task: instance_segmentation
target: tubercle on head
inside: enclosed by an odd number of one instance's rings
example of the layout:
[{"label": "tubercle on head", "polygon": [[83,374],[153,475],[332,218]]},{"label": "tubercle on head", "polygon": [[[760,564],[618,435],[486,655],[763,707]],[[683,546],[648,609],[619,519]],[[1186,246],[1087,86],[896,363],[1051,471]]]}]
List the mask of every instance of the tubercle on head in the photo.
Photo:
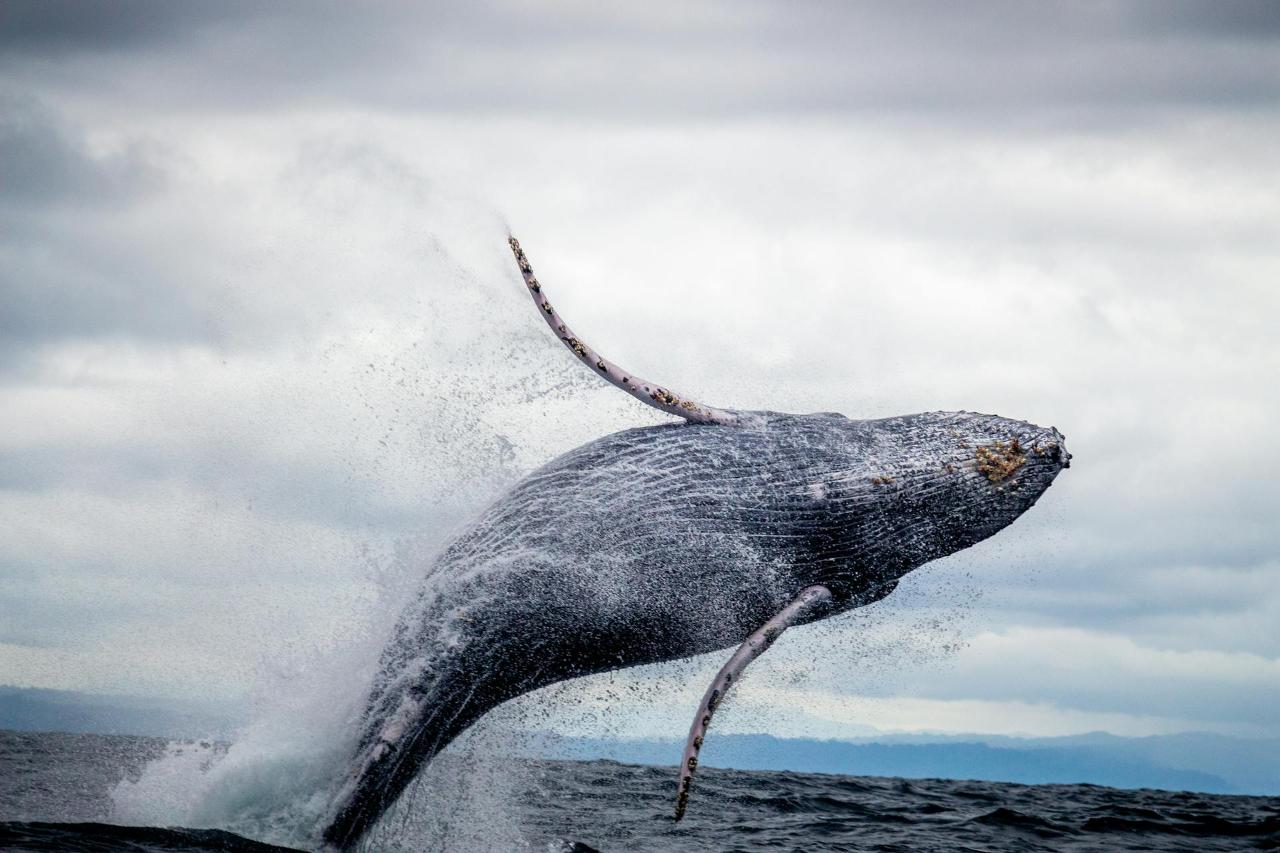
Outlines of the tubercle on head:
[{"label": "tubercle on head", "polygon": [[544,318],[564,344],[576,355],[612,384],[636,398],[662,411],[695,423],[725,425],[736,425],[743,421],[738,413],[697,403],[666,388],[639,378],[615,365],[594,351],[568,328],[547,298],[542,286],[532,271],[531,265],[518,240],[509,235],[508,242],[522,276],[530,293]]}]

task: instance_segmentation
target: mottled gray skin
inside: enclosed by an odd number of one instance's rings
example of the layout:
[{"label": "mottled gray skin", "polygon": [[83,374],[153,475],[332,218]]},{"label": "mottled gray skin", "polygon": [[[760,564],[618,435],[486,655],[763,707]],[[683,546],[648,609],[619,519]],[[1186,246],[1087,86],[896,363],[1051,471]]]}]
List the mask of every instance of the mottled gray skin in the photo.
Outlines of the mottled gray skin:
[{"label": "mottled gray skin", "polygon": [[601,671],[686,657],[738,645],[810,585],[823,584],[835,595],[828,615],[884,598],[907,571],[990,537],[1031,507],[1070,459],[1057,431],[986,414],[932,413],[861,422],[833,414],[746,413],[738,426],[670,424],[623,431],[579,447],[524,478],[444,550],[430,570],[424,590],[402,617],[382,661],[351,777],[337,798],[324,841],[336,847],[352,846],[402,792],[421,766],[487,711],[511,698],[562,680]]}]

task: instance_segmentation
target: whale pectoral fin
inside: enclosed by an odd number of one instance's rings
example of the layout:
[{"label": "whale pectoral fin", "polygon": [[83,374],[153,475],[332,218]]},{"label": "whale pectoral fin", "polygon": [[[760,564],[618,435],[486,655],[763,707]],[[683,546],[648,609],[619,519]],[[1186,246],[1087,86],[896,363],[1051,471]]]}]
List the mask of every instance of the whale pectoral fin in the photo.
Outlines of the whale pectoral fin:
[{"label": "whale pectoral fin", "polygon": [[545,321],[568,348],[605,380],[639,400],[662,411],[694,423],[729,425],[746,423],[749,419],[741,413],[697,403],[664,387],[640,378],[603,357],[572,332],[546,297],[546,293],[534,274],[527,257],[518,240],[509,235],[508,242],[527,287]]},{"label": "whale pectoral fin", "polygon": [[678,782],[675,821],[680,821],[686,810],[699,753],[714,712],[732,685],[736,683],[748,665],[767,650],[786,629],[814,612],[827,606],[832,601],[832,593],[826,586],[816,585],[805,589],[796,598],[745,640],[719,671],[702,699],[690,729],[683,754]]}]

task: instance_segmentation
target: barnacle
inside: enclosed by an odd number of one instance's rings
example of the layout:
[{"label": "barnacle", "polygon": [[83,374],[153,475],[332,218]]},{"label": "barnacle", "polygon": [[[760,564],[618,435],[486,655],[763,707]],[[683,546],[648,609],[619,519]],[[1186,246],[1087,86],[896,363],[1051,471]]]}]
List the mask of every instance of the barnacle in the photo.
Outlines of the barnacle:
[{"label": "barnacle", "polygon": [[680,403],[679,399],[672,393],[662,388],[657,388],[650,394],[651,398],[658,402],[668,406],[675,406]]},{"label": "barnacle", "polygon": [[580,340],[575,337],[567,337],[563,339],[570,349],[577,355],[583,358],[587,357],[587,351],[585,346]]},{"label": "barnacle", "polygon": [[1032,449],[1035,454],[1042,457],[1050,456],[1057,453],[1059,449],[1059,445],[1055,442],[1051,442],[1046,446],[1034,445]]},{"label": "barnacle", "polygon": [[1007,479],[1027,462],[1019,442],[1016,438],[1008,442],[997,440],[988,445],[977,448],[975,455],[977,470],[988,478],[990,482],[997,483]]}]

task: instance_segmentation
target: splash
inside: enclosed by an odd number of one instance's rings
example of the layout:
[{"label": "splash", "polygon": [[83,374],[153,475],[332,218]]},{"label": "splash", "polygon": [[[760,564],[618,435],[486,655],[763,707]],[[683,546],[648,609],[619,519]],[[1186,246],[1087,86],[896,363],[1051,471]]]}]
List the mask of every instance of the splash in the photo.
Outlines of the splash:
[{"label": "splash", "polygon": [[342,655],[331,655],[294,677],[278,675],[271,684],[260,684],[260,696],[252,721],[238,732],[231,744],[173,742],[162,756],[149,764],[136,781],[122,780],[112,792],[114,822],[155,826],[173,825],[225,829],[244,836],[284,845],[307,844],[336,774],[341,771],[360,710],[356,703],[361,682],[368,683],[369,659],[376,654],[372,631],[363,643],[353,643]]},{"label": "splash", "polygon": [[[272,635],[260,636],[250,721],[228,743],[174,742],[135,779],[121,780],[112,791],[112,821],[124,824],[218,828],[271,843],[308,847],[348,766],[380,654],[409,595],[421,591],[423,573],[453,526],[508,483],[565,447],[622,424],[628,413],[616,405],[571,407],[597,412],[592,419],[557,417],[555,403],[598,390],[563,359],[528,313],[521,287],[500,251],[506,232],[499,216],[470,199],[450,197],[435,210],[402,211],[416,236],[415,268],[400,282],[381,280],[369,292],[353,297],[331,324],[291,343],[288,372],[256,377],[249,362],[234,372],[245,382],[264,386],[261,405],[287,409],[292,432],[312,441],[326,469],[347,481],[352,509],[341,521],[346,537],[331,562],[350,564],[342,592],[314,578],[314,600],[281,615]],[[505,816],[504,800],[516,781],[502,757],[503,738],[490,736],[484,749],[470,737],[459,742],[385,821],[379,846],[441,849],[518,848],[519,833]],[[233,448],[258,441],[256,431],[274,434],[272,417],[257,412],[252,422],[227,426],[226,445]],[[274,488],[246,481],[245,500],[263,520],[271,515]],[[271,524],[248,524],[257,552],[268,553]],[[328,625],[318,631],[307,615],[319,612]],[[310,436],[307,422],[322,425]]]}]

